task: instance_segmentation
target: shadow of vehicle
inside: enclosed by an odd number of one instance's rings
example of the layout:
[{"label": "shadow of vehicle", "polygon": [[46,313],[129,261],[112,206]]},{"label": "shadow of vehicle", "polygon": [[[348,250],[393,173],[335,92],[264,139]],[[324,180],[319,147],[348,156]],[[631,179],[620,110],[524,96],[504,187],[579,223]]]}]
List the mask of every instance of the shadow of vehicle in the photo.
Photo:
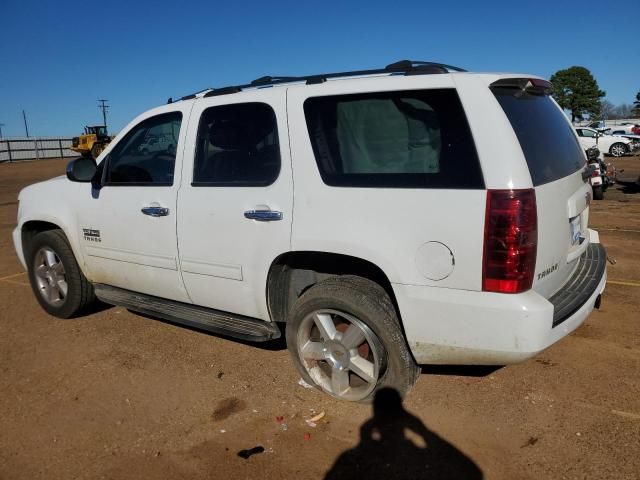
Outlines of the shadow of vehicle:
[{"label": "shadow of vehicle", "polygon": [[503,368],[503,366],[463,365],[421,365],[421,374],[444,376],[452,376],[475,377],[486,377]]},{"label": "shadow of vehicle", "polygon": [[619,188],[623,194],[635,194],[640,193],[640,178],[636,179],[631,178],[629,179],[625,179],[617,180],[617,184],[619,185]]},{"label": "shadow of vehicle", "polygon": [[[457,479],[474,480],[483,478],[482,472],[473,461],[451,444],[427,428],[421,420],[404,409],[400,395],[395,389],[384,388],[376,393],[373,405],[373,417],[364,423],[360,430],[360,443],[352,449],[342,453],[326,475],[325,480],[351,479],[356,478],[395,480],[408,479],[416,480],[425,479]],[[417,445],[410,437],[417,438],[422,445]]]},{"label": "shadow of vehicle", "polygon": [[97,298],[94,302],[78,313],[77,317],[82,317],[91,315],[96,314],[109,309],[113,308],[113,305],[108,304],[100,301]]}]

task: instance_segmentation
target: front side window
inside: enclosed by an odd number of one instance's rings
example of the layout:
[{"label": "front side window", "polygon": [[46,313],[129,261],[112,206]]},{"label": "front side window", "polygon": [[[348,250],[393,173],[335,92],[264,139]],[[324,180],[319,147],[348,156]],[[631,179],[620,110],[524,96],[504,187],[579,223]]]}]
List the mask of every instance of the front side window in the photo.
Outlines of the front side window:
[{"label": "front side window", "polygon": [[193,186],[266,186],[272,184],[280,173],[280,155],[275,112],[271,107],[263,103],[245,103],[211,107],[206,109],[201,116],[197,137],[196,157],[194,167]]},{"label": "front side window", "polygon": [[309,133],[316,161],[323,180],[329,186],[415,188],[444,188],[483,189],[484,183],[475,146],[462,105],[454,88],[425,90],[371,93],[308,98],[305,102],[304,109]]},{"label": "front side window", "polygon": [[181,112],[171,112],[146,119],[129,131],[125,136],[113,149],[109,154],[106,160],[105,185],[146,185],[169,186],[173,184],[176,153],[181,124],[182,116]]}]

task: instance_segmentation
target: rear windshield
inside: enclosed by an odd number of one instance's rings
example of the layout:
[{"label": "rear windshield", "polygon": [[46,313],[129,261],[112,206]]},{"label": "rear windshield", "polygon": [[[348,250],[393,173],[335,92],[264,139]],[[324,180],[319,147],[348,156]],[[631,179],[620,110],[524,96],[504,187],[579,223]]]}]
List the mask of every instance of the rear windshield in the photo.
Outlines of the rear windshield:
[{"label": "rear windshield", "polygon": [[586,159],[571,126],[564,115],[549,96],[524,93],[519,89],[503,88],[492,88],[494,94],[508,118],[516,134],[526,159],[534,186],[545,184],[567,176],[584,167]]},{"label": "rear windshield", "polygon": [[383,92],[310,98],[305,101],[304,109],[311,142],[321,176],[326,185],[348,187],[440,188],[481,189],[485,187],[475,147],[463,108],[454,88],[428,90]]}]

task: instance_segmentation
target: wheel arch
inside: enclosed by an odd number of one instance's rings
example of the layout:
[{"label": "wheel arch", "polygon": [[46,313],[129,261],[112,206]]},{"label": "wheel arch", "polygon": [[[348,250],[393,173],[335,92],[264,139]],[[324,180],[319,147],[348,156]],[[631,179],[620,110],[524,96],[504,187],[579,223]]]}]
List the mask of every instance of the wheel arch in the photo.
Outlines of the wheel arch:
[{"label": "wheel arch", "polygon": [[58,229],[62,231],[66,238],[80,268],[86,276],[83,259],[77,248],[76,243],[67,230],[59,219],[48,218],[46,219],[32,219],[26,220],[22,223],[20,228],[23,254],[26,262],[31,255],[30,246],[32,241],[35,236],[41,232]]},{"label": "wheel arch", "polygon": [[33,239],[39,233],[46,231],[58,229],[64,231],[58,224],[49,221],[39,220],[30,220],[23,223],[21,227],[21,237],[24,254],[27,259],[30,255],[30,246]]},{"label": "wheel arch", "polygon": [[366,259],[349,255],[322,251],[289,251],[278,256],[272,262],[267,276],[266,287],[266,297],[269,314],[273,321],[286,322],[293,303],[309,288],[315,284],[330,277],[345,275],[354,275],[369,279],[380,285],[386,291],[395,307],[398,318],[402,324],[400,313],[393,288],[388,276],[378,265]]}]

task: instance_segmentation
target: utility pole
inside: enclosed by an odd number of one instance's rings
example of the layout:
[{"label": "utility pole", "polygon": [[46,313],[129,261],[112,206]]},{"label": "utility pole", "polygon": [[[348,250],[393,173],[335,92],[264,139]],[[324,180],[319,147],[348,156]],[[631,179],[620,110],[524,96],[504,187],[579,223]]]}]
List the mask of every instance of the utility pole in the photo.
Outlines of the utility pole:
[{"label": "utility pole", "polygon": [[99,107],[101,109],[103,117],[103,124],[105,128],[105,134],[107,130],[106,110],[110,107],[105,103],[109,100],[103,99],[99,99],[98,101],[100,102]]},{"label": "utility pole", "polygon": [[4,123],[0,123],[0,138],[1,140],[3,136],[2,135],[2,127],[6,125]]},{"label": "utility pole", "polygon": [[24,110],[22,110],[23,117],[25,129],[26,135],[26,137],[29,137],[29,132],[27,123],[26,114]]}]

